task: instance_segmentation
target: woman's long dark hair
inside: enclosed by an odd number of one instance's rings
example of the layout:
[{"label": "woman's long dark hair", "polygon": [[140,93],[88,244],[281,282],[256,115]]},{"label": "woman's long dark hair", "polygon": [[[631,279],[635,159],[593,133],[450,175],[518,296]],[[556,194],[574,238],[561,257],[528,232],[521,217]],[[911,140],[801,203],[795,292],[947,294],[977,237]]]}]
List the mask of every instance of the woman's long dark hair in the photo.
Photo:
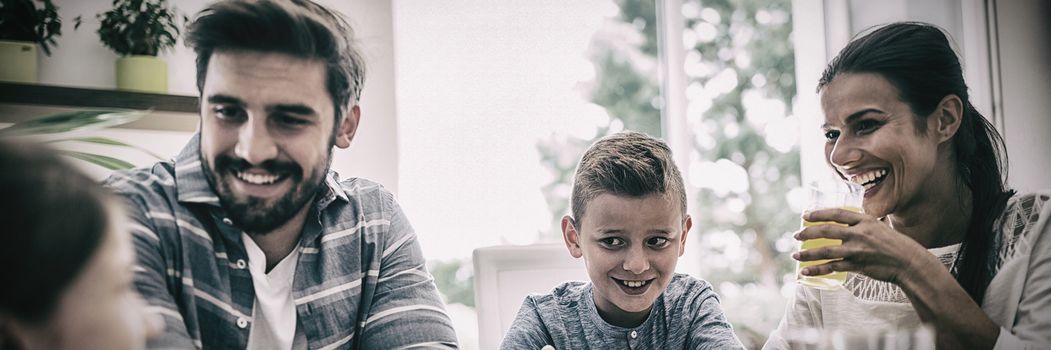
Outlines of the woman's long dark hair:
[{"label": "woman's long dark hair", "polygon": [[[110,196],[100,185],[68,164],[52,151],[35,144],[3,142],[0,147],[0,245],[0,315],[25,322],[33,323],[47,321],[54,312],[63,293],[69,287],[95,254],[109,228],[110,214],[107,204]],[[0,348],[4,347],[4,339],[0,339]]]},{"label": "woman's long dark hair", "polygon": [[992,267],[996,257],[990,250],[994,239],[994,225],[1014,192],[1006,187],[1007,155],[1002,138],[992,125],[974,107],[969,99],[968,88],[964,80],[961,65],[946,36],[941,29],[930,24],[915,22],[900,22],[883,26],[849,43],[829,65],[823,73],[818,85],[818,91],[831,82],[839,73],[876,73],[887,79],[898,91],[900,99],[908,104],[917,118],[916,125],[921,132],[926,130],[925,117],[933,113],[943,98],[949,95],[957,95],[964,104],[961,126],[953,138],[957,175],[972,191],[972,210],[971,221],[956,262],[956,280],[980,306],[987,287],[992,277]]}]

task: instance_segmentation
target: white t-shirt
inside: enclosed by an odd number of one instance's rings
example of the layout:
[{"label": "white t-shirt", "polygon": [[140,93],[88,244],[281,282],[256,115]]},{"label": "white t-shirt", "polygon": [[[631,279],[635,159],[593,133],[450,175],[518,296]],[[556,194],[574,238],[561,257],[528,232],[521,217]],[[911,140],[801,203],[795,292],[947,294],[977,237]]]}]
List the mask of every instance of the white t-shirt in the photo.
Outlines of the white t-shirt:
[{"label": "white t-shirt", "polygon": [[269,273],[266,272],[266,256],[250,236],[242,232],[242,237],[248,258],[248,268],[252,277],[256,298],[253,307],[253,321],[247,345],[248,350],[265,349],[306,349],[305,334],[297,329],[297,314],[291,290],[300,250],[295,249],[273,267]]}]

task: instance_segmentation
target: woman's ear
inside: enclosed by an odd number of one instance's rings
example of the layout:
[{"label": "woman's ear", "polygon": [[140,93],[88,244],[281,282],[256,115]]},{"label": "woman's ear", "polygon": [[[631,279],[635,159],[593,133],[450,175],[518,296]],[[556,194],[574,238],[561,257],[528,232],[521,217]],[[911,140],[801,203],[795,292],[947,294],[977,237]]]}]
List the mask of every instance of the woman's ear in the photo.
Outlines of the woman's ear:
[{"label": "woman's ear", "polygon": [[562,218],[561,225],[564,241],[567,248],[571,255],[575,258],[582,258],[582,250],[579,244],[580,240],[579,233],[576,228],[574,220],[568,215],[567,215]]},{"label": "woman's ear", "polygon": [[933,123],[933,131],[937,137],[940,144],[952,139],[961,126],[964,110],[963,102],[959,97],[954,94],[946,95],[940,102],[928,122]]}]

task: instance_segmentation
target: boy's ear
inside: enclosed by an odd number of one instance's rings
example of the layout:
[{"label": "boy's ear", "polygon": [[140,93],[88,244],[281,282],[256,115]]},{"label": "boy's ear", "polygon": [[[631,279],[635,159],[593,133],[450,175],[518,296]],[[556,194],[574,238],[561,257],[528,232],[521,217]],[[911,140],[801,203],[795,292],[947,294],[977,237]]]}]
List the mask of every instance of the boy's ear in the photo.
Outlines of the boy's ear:
[{"label": "boy's ear", "polygon": [[582,250],[579,245],[579,233],[576,228],[573,219],[567,215],[562,218],[561,225],[564,241],[569,252],[575,258],[582,258]]},{"label": "boy's ear", "polygon": [[689,231],[692,227],[692,217],[688,214],[686,214],[684,221],[682,234],[681,232],[679,251],[678,255],[681,257],[684,253]]}]

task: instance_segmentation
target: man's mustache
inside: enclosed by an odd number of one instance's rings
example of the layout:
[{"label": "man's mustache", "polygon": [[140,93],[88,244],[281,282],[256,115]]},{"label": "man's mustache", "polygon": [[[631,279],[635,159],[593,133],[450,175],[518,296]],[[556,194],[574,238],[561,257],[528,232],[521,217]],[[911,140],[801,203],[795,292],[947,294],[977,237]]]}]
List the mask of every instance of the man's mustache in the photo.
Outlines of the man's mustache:
[{"label": "man's mustache", "polygon": [[215,160],[215,167],[218,172],[242,172],[249,169],[260,169],[272,174],[276,174],[281,175],[288,174],[297,179],[302,179],[302,169],[297,163],[289,161],[267,160],[257,165],[253,165],[245,159],[228,155],[218,155]]}]

